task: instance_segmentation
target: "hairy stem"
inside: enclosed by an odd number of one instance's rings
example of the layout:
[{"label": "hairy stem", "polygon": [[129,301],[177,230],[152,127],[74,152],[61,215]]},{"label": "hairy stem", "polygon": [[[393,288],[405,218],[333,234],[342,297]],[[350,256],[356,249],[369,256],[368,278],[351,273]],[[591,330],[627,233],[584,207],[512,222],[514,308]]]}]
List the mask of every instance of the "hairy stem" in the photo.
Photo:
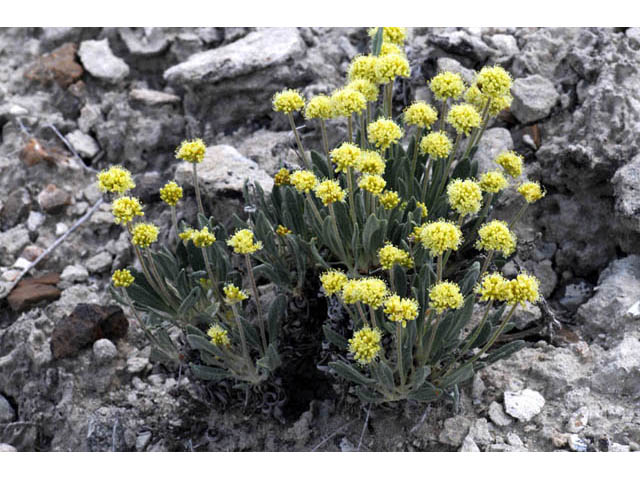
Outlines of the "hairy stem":
[{"label": "hairy stem", "polygon": [[246,253],[245,258],[246,266],[250,281],[257,309],[258,314],[259,326],[260,330],[263,349],[263,354],[266,353],[268,347],[261,303],[257,286],[251,263],[250,255]]},{"label": "hairy stem", "polygon": [[194,162],[192,165],[192,170],[193,180],[196,197],[199,213],[204,216],[204,210],[200,192],[198,176],[197,171],[197,163]]},{"label": "hairy stem", "polygon": [[288,115],[290,125],[294,134],[294,135],[302,162],[302,166],[307,169],[311,169],[311,167],[308,160],[299,134],[296,127],[292,112],[289,112]]}]

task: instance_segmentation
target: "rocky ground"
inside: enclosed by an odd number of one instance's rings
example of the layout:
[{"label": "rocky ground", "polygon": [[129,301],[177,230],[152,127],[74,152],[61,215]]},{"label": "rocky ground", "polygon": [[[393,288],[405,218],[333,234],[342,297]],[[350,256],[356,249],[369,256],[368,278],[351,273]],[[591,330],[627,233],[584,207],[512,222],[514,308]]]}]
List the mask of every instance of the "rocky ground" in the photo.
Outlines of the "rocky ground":
[{"label": "rocky ground", "polygon": [[[105,204],[99,205],[88,221],[33,270],[7,297],[20,271],[94,206],[101,196],[94,185],[95,170],[120,162],[137,174],[138,192],[155,222],[169,225],[168,212],[159,205],[157,188],[178,173],[172,151],[183,138],[200,134],[211,147],[207,168],[202,168],[205,199],[212,214],[242,211],[241,187],[245,177],[257,178],[267,188],[281,161],[294,158],[286,121],[271,112],[270,96],[285,86],[300,88],[307,95],[327,92],[341,84],[350,58],[367,47],[365,29],[286,28],[270,29],[241,28],[149,29],[36,28],[0,30],[0,404],[0,450],[139,450],[290,450],[635,451],[640,449],[640,141],[640,29],[410,29],[408,51],[413,75],[396,90],[396,102],[430,98],[425,81],[443,67],[469,76],[482,65],[498,63],[509,69],[515,78],[512,109],[489,127],[476,157],[485,170],[499,150],[515,148],[526,156],[526,175],[543,183],[549,194],[530,211],[518,232],[521,241],[516,259],[505,266],[507,272],[523,266],[540,277],[547,302],[520,315],[518,321],[528,343],[527,348],[481,372],[460,393],[460,401],[365,410],[311,363],[308,371],[256,414],[182,372],[170,372],[149,361],[149,350],[138,327],[113,308],[106,288],[111,272],[132,262],[132,253]],[[318,132],[310,124],[303,129],[304,143],[318,142]],[[189,197],[184,215],[194,215],[194,201]],[[79,304],[96,304],[89,315]],[[500,208],[514,209],[507,197]]]}]

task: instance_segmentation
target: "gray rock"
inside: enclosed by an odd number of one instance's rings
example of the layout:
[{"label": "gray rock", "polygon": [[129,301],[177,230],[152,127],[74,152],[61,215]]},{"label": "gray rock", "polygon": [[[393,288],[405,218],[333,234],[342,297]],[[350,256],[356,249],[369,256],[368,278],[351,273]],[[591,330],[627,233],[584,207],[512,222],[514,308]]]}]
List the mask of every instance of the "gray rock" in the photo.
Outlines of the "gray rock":
[{"label": "gray rock", "polygon": [[11,445],[10,445],[6,443],[0,443],[0,453],[17,452],[17,449]]},{"label": "gray rock", "polygon": [[110,253],[104,251],[97,254],[90,258],[86,262],[86,267],[89,272],[94,273],[100,273],[109,270],[112,264],[112,257]]},{"label": "gray rock", "polygon": [[434,35],[430,38],[430,42],[446,51],[470,58],[476,62],[484,62],[494,51],[478,36],[472,34],[464,30],[457,30],[453,31],[447,31]]},{"label": "gray rock", "polygon": [[21,223],[28,214],[33,213],[30,211],[31,205],[31,197],[28,190],[23,186],[12,191],[2,200],[0,200],[0,229],[4,230],[13,227],[19,223]]},{"label": "gray rock", "polygon": [[570,311],[574,312],[591,297],[593,290],[592,286],[584,280],[581,280],[576,283],[570,283],[565,286],[564,294],[559,302],[563,307]]},{"label": "gray rock", "polygon": [[74,282],[83,282],[87,280],[89,274],[86,268],[81,265],[78,264],[74,265],[70,265],[66,266],[60,276],[60,280],[73,283]]},{"label": "gray rock", "polygon": [[518,392],[510,391],[504,391],[504,401],[506,413],[515,418],[523,422],[528,422],[535,416],[540,413],[545,404],[545,398],[538,392],[530,389],[526,389]]},{"label": "gray rock", "polygon": [[6,231],[0,233],[0,265],[5,265],[13,263],[17,254],[30,243],[29,234],[28,230],[21,224]]},{"label": "gray rock", "polygon": [[87,133],[100,121],[102,115],[99,107],[95,105],[87,104],[82,107],[80,112],[80,116],[78,119],[78,127],[82,132]]},{"label": "gray rock", "polygon": [[617,452],[621,453],[626,452],[630,452],[631,450],[630,445],[624,445],[617,443],[613,442],[609,447],[609,452]]},{"label": "gray rock", "polygon": [[587,442],[576,434],[571,434],[568,438],[568,445],[571,450],[575,452],[586,452],[588,447]]},{"label": "gray rock", "polygon": [[100,151],[100,148],[96,141],[89,135],[79,130],[75,130],[65,136],[76,151],[82,158],[91,159]]},{"label": "gray rock", "polygon": [[513,432],[509,432],[507,435],[507,443],[512,446],[517,447],[524,447],[524,444],[521,439],[517,434]]},{"label": "gray rock", "polygon": [[46,219],[46,216],[40,212],[31,211],[28,217],[26,222],[27,228],[30,232],[34,232],[38,230],[44,223]]},{"label": "gray rock", "polygon": [[471,69],[465,68],[461,63],[454,59],[446,57],[441,57],[436,60],[437,71],[440,72],[449,71],[455,73],[459,73],[467,85],[471,85],[474,80],[475,72]]},{"label": "gray rock", "polygon": [[179,104],[181,100],[178,96],[160,91],[148,89],[138,88],[130,91],[129,96],[130,100],[134,102],[139,102],[149,106],[154,106],[170,104]]},{"label": "gray rock", "polygon": [[551,110],[558,100],[559,96],[552,82],[545,78],[539,75],[534,75],[524,78],[520,78],[515,80],[512,87],[513,101],[511,107],[511,111],[516,118],[522,123],[531,123],[546,117],[550,114]]},{"label": "gray rock", "polygon": [[105,339],[100,339],[94,342],[92,349],[97,364],[102,365],[107,364],[111,362],[117,357],[118,353],[116,346],[108,339],[104,338]]},{"label": "gray rock", "polygon": [[480,452],[480,450],[478,446],[474,441],[471,435],[467,435],[465,438],[459,451],[462,452]]},{"label": "gray rock", "polygon": [[589,409],[586,405],[572,414],[570,418],[567,423],[567,431],[571,433],[578,433],[582,431],[587,425],[589,420]]},{"label": "gray rock", "polygon": [[499,51],[499,58],[504,61],[520,53],[516,38],[514,36],[505,34],[496,34],[491,36],[489,40],[493,47]]},{"label": "gray rock", "polygon": [[139,434],[136,438],[136,451],[140,452],[144,451],[150,442],[152,437],[152,432],[146,431],[148,432],[143,432]]},{"label": "gray rock", "polygon": [[132,357],[127,360],[127,371],[132,374],[140,373],[147,369],[149,365],[149,359],[144,357],[140,357],[136,356],[137,357]]},{"label": "gray rock", "polygon": [[163,52],[169,45],[169,39],[163,29],[155,27],[135,28],[122,27],[117,30],[119,34],[131,54],[143,57],[151,57],[156,56]]},{"label": "gray rock", "polygon": [[488,411],[489,417],[494,424],[498,426],[503,427],[510,425],[512,421],[505,413],[502,405],[494,401],[490,405]]},{"label": "gray rock", "polygon": [[127,77],[129,73],[129,67],[123,60],[115,56],[111,50],[108,39],[101,40],[86,40],[81,43],[78,54],[84,67],[92,76],[111,83],[116,83]]},{"label": "gray rock", "polygon": [[57,214],[61,212],[63,208],[71,203],[72,199],[70,193],[58,187],[54,184],[48,184],[37,196],[38,203],[45,212],[52,214]]},{"label": "gray rock", "polygon": [[629,163],[618,169],[612,179],[612,183],[614,187],[615,203],[615,209],[616,213],[626,227],[635,232],[640,232],[640,155],[636,155]]},{"label": "gray rock", "polygon": [[593,383],[595,388],[604,393],[615,395],[625,395],[635,400],[640,399],[640,340],[631,336],[625,336],[621,342],[614,348],[606,353],[601,360],[601,367],[593,377]]},{"label": "gray rock", "polygon": [[459,447],[469,432],[471,421],[467,418],[463,416],[457,416],[446,419],[444,422],[444,427],[439,436],[439,442],[445,444],[455,447]]},{"label": "gray rock", "polygon": [[486,130],[478,144],[478,149],[473,159],[478,161],[478,172],[481,173],[501,168],[494,161],[498,154],[509,150],[513,150],[514,146],[512,138],[509,130],[497,127],[495,128],[490,128]]},{"label": "gray rock", "polygon": [[634,27],[633,28],[629,28],[625,31],[625,35],[629,40],[630,45],[635,49],[640,49],[640,28]]},{"label": "gray rock", "polygon": [[[241,193],[245,180],[259,183],[266,192],[270,192],[273,186],[273,179],[253,161],[243,156],[234,148],[228,145],[217,145],[207,147],[205,158],[198,166],[198,177],[202,194],[211,197],[226,192]],[[192,165],[183,161],[176,169],[175,176],[177,183],[193,187]]]},{"label": "gray rock", "polygon": [[4,396],[0,394],[0,424],[4,423],[8,423],[15,420],[16,415],[15,411],[8,401]]},{"label": "gray rock", "polygon": [[526,304],[525,306],[517,309],[513,317],[513,321],[517,329],[524,329],[538,321],[542,316],[540,309],[537,305],[533,304]]},{"label": "gray rock", "polygon": [[490,444],[493,440],[492,436],[489,430],[489,424],[485,418],[479,418],[472,424],[469,430],[468,436],[470,436],[474,439],[475,443],[481,446]]}]

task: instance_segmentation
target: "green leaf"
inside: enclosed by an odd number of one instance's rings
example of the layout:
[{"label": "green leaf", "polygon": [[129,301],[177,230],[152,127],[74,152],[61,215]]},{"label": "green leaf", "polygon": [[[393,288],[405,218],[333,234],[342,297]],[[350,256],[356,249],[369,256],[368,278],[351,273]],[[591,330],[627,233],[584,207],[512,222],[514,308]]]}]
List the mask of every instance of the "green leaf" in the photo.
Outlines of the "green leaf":
[{"label": "green leaf", "polygon": [[336,361],[334,362],[329,362],[328,366],[334,370],[337,374],[349,381],[362,385],[366,385],[375,383],[375,380],[367,377],[350,365],[342,361]]},{"label": "green leaf", "polygon": [[379,56],[380,54],[381,48],[383,41],[383,27],[378,27],[377,31],[372,40],[371,50],[373,55],[375,56]]},{"label": "green leaf", "polygon": [[406,297],[407,293],[407,276],[404,267],[396,264],[393,267],[392,273],[396,290],[399,296]]},{"label": "green leaf", "polygon": [[426,366],[421,366],[423,367],[418,367],[413,375],[412,384],[413,389],[416,390],[422,386],[429,375],[431,371],[430,367]]},{"label": "green leaf", "polygon": [[331,178],[331,168],[324,156],[315,150],[311,150],[311,159],[314,167],[318,170],[321,178]]},{"label": "green leaf", "polygon": [[215,356],[221,356],[221,351],[206,338],[199,335],[187,335],[187,341],[192,348],[203,351]]},{"label": "green leaf", "polygon": [[463,296],[470,294],[477,282],[479,276],[480,270],[480,262],[475,261],[468,269],[461,283],[460,289]]},{"label": "green leaf", "polygon": [[190,367],[195,376],[201,379],[205,380],[214,381],[219,381],[231,377],[230,373],[223,369],[190,363]]},{"label": "green leaf", "polygon": [[379,361],[374,364],[371,369],[373,374],[377,379],[385,388],[392,391],[395,387],[394,377],[392,369],[383,361]]},{"label": "green leaf", "polygon": [[327,340],[332,344],[342,350],[347,350],[349,345],[348,340],[344,337],[330,328],[329,326],[323,324],[323,331]]},{"label": "green leaf", "polygon": [[507,357],[515,353],[523,348],[526,344],[526,342],[522,340],[516,340],[500,347],[494,350],[491,350],[487,356],[487,357],[478,362],[479,368],[483,368],[497,361]]},{"label": "green leaf", "polygon": [[407,398],[413,400],[421,402],[430,402],[437,399],[441,395],[441,391],[429,382],[424,382],[420,387],[410,392],[407,396]]},{"label": "green leaf", "polygon": [[447,376],[442,378],[439,383],[439,386],[443,389],[445,389],[455,385],[458,385],[468,380],[473,377],[474,371],[472,364],[465,364]]},{"label": "green leaf", "polygon": [[363,403],[371,403],[375,404],[380,403],[384,401],[384,397],[381,395],[366,388],[361,387],[357,387],[356,392],[357,395]]},{"label": "green leaf", "polygon": [[202,291],[200,287],[194,287],[186,298],[183,300],[178,309],[178,316],[182,316],[186,314],[196,304],[200,297],[201,291]]},{"label": "green leaf", "polygon": [[281,320],[285,318],[287,306],[287,299],[285,295],[278,295],[269,307],[268,316],[268,327],[269,341],[273,342],[277,340],[279,332],[279,325],[281,324]]},{"label": "green leaf", "polygon": [[268,346],[265,356],[257,360],[256,365],[261,368],[265,369],[271,373],[275,371],[281,364],[281,360],[279,355],[273,343]]}]

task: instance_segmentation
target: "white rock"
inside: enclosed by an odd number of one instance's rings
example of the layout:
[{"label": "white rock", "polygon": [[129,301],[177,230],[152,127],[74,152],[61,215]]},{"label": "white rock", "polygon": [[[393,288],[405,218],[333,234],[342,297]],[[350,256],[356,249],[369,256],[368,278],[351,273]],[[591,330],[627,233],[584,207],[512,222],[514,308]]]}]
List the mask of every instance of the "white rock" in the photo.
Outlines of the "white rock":
[{"label": "white rock", "polygon": [[60,236],[67,232],[68,228],[68,226],[63,222],[57,222],[55,228],[55,232],[56,236]]},{"label": "white rock", "polygon": [[568,438],[568,445],[571,450],[577,452],[587,452],[587,442],[576,434],[571,434]]},{"label": "white rock", "polygon": [[511,35],[500,34],[496,34],[492,36],[491,35],[490,40],[494,47],[499,50],[502,55],[509,57],[518,54],[520,51],[515,38]]},{"label": "white rock", "polygon": [[40,212],[34,211],[32,210],[29,214],[26,222],[27,228],[30,232],[34,232],[43,225],[46,219],[46,216]]},{"label": "white rock", "polygon": [[5,423],[9,423],[14,421],[16,415],[15,411],[6,398],[0,393],[0,424]]},{"label": "white rock", "polygon": [[525,78],[516,79],[513,84],[512,88],[513,100],[511,107],[511,111],[516,118],[522,123],[531,123],[546,117],[550,114],[551,110],[558,100],[559,95],[551,81],[540,75],[532,75]]},{"label": "white rock", "polygon": [[469,431],[469,436],[471,436],[478,445],[486,445],[492,442],[492,437],[488,427],[488,421],[484,418],[478,418],[472,425]]},{"label": "white rock", "polygon": [[634,304],[627,310],[626,315],[633,319],[639,319],[640,317],[640,301],[639,301]]},{"label": "white rock", "polygon": [[96,362],[101,365],[109,363],[118,356],[118,352],[116,347],[109,339],[100,339],[93,343],[93,352]]},{"label": "white rock", "polygon": [[589,408],[585,406],[579,409],[571,415],[570,419],[568,420],[567,429],[570,433],[578,433],[584,429],[588,423],[589,417]]},{"label": "white rock", "polygon": [[12,267],[17,269],[24,270],[30,266],[31,262],[25,258],[23,257],[19,257],[14,263]]},{"label": "white rock", "polygon": [[4,443],[0,443],[0,453],[17,452],[17,449],[11,445],[9,444]]},{"label": "white rock", "polygon": [[132,357],[127,360],[127,371],[133,374],[142,372],[148,367],[149,363],[148,358],[142,357]]},{"label": "white rock", "polygon": [[65,267],[60,277],[61,281],[74,282],[82,282],[87,279],[89,274],[86,268],[81,265],[77,264],[75,265],[69,265]]},{"label": "white rock", "polygon": [[609,447],[608,451],[611,452],[630,452],[630,449],[631,450],[629,445],[624,445],[613,442]]},{"label": "white rock", "polygon": [[93,158],[100,150],[100,148],[96,141],[89,135],[79,130],[74,130],[74,131],[66,135],[66,138],[81,157],[88,159]]},{"label": "white rock", "polygon": [[459,451],[462,452],[480,452],[480,450],[478,446],[474,441],[471,435],[467,435],[465,438]]},{"label": "white rock", "polygon": [[502,405],[494,401],[490,405],[488,411],[489,417],[494,424],[498,426],[502,427],[510,425],[512,421],[505,413]]},{"label": "white rock", "polygon": [[545,403],[545,398],[538,392],[530,389],[526,389],[518,392],[508,391],[504,392],[504,401],[506,413],[515,418],[521,421],[526,422],[530,421],[533,417],[540,413]]},{"label": "white rock", "polygon": [[86,267],[89,272],[96,273],[103,272],[107,270],[111,267],[112,261],[112,257],[110,253],[104,251],[97,254],[86,261]]},{"label": "white rock", "polygon": [[471,421],[467,418],[461,415],[449,418],[444,421],[444,427],[439,436],[439,442],[456,447],[460,446],[469,432]]},{"label": "white rock", "polygon": [[127,77],[129,73],[129,67],[123,60],[113,54],[109,45],[108,38],[101,40],[87,40],[82,42],[78,51],[78,55],[84,67],[92,76],[112,83],[116,83]]},{"label": "white rock", "polygon": [[129,96],[131,100],[140,102],[150,106],[154,106],[166,104],[179,104],[181,100],[179,96],[149,89],[134,89],[130,91]]},{"label": "white rock", "polygon": [[517,447],[524,447],[524,444],[521,439],[517,434],[513,432],[509,432],[507,435],[507,443],[512,446]]},{"label": "white rock", "polygon": [[143,432],[138,435],[136,439],[136,450],[140,452],[145,450],[150,441],[152,436],[152,432]]}]

